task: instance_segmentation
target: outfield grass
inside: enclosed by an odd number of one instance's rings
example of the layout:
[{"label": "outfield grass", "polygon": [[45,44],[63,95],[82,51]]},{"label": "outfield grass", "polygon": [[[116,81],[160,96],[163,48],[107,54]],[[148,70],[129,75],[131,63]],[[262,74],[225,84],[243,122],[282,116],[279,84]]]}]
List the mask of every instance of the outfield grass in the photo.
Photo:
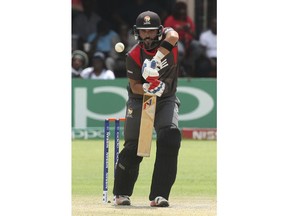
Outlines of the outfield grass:
[{"label": "outfield grass", "polygon": [[[216,141],[203,141],[183,140],[179,155],[178,173],[176,181],[171,192],[171,196],[216,196]],[[82,195],[87,196],[92,195],[96,197],[99,196],[99,199],[102,199],[103,166],[103,140],[74,140],[72,143],[72,195]],[[144,158],[143,162],[141,163],[140,172],[135,188],[133,196],[148,196],[149,192],[152,173],[155,156],[155,144],[153,143],[152,153],[150,158]],[[110,143],[109,172],[109,195],[111,193],[113,185],[113,143]]]}]

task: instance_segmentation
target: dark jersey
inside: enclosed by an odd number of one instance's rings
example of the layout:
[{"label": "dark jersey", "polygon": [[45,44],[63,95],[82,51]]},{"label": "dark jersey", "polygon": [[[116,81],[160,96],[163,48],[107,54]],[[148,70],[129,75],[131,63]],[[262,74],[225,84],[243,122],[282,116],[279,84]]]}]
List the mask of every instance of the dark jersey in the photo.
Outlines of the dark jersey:
[{"label": "dark jersey", "polygon": [[[159,72],[159,80],[165,83],[165,90],[161,97],[165,97],[174,95],[176,91],[177,86],[178,70],[178,48],[176,44],[170,53],[162,59],[162,68]],[[134,80],[140,80],[144,83],[147,82],[142,76],[141,68],[143,63],[145,59],[151,60],[157,52],[158,47],[152,50],[148,51],[144,49],[144,45],[142,43],[138,43],[128,52],[126,60],[127,77]],[[136,94],[133,93],[129,85],[128,86],[128,93],[129,97],[134,98],[142,98],[142,95]],[[164,40],[168,31],[172,30],[172,28],[164,28],[162,34],[162,40]]]}]

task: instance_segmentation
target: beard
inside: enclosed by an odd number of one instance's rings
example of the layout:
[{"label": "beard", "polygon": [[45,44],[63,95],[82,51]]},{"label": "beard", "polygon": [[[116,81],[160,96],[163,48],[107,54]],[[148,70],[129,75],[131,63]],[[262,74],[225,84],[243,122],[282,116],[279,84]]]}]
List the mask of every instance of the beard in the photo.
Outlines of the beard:
[{"label": "beard", "polygon": [[160,41],[155,38],[154,39],[148,38],[144,38],[146,39],[142,40],[142,42],[144,46],[144,47],[146,50],[150,50],[155,49],[158,45],[159,47]]}]

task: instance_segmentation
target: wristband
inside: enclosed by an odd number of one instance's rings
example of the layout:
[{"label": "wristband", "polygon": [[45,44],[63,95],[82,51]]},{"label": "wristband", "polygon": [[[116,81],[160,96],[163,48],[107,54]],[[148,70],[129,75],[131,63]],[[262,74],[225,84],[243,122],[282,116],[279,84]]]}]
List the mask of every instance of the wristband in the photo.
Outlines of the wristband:
[{"label": "wristband", "polygon": [[155,58],[160,60],[161,61],[165,56],[162,52],[158,50],[154,57]]},{"label": "wristband", "polygon": [[174,46],[170,43],[164,40],[163,40],[160,45],[162,47],[166,49],[170,52],[171,52]]}]

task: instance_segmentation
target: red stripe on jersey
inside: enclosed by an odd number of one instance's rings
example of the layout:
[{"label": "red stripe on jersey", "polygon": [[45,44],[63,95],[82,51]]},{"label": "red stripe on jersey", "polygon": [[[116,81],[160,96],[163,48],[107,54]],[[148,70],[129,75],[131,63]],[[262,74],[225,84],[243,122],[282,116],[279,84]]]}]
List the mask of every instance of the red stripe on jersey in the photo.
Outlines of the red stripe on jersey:
[{"label": "red stripe on jersey", "polygon": [[140,58],[141,50],[142,49],[147,55],[151,56],[151,60],[152,58],[156,53],[158,49],[157,48],[153,49],[155,50],[147,51],[145,48],[144,49],[142,44],[138,44],[133,48],[132,48],[130,52],[129,53],[129,54],[131,57],[136,63],[139,67],[142,67],[141,57]]},{"label": "red stripe on jersey", "polygon": [[137,46],[133,46],[135,47],[131,49],[129,53],[128,53],[131,57],[141,69],[142,66],[141,59],[140,60],[140,55],[141,49],[140,51],[141,47],[139,45],[135,45]]},{"label": "red stripe on jersey", "polygon": [[[140,45],[142,44],[137,44],[131,49],[129,53],[128,53],[135,62],[140,68],[142,67],[141,56],[140,58],[141,49],[143,49],[143,50],[147,55],[151,56],[151,58],[155,55],[158,49],[158,47],[150,51],[148,51],[144,48]],[[172,50],[175,64],[177,64],[178,60],[178,46],[175,46]]]},{"label": "red stripe on jersey", "polygon": [[179,63],[178,62],[178,46],[175,46],[172,50],[175,64]]}]

